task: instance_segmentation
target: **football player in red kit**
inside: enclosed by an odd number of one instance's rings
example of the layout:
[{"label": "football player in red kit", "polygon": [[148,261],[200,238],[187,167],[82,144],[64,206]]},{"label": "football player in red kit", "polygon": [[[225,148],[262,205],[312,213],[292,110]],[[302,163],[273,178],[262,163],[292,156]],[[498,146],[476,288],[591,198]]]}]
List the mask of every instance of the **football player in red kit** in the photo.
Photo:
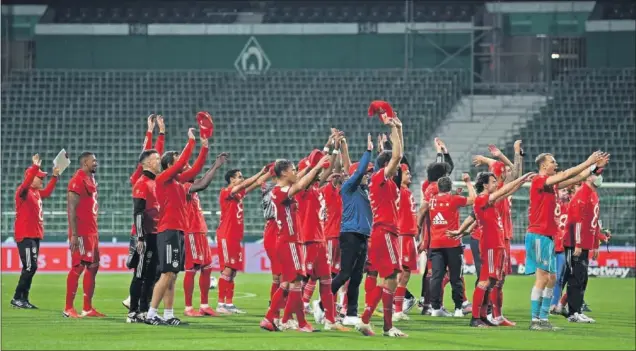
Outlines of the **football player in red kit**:
[{"label": "football player in red kit", "polygon": [[220,190],[219,200],[221,216],[217,232],[217,241],[221,250],[219,257],[220,265],[222,269],[218,287],[218,300],[216,312],[223,314],[241,314],[245,313],[233,304],[233,300],[235,284],[234,280],[238,270],[242,269],[243,259],[241,244],[244,234],[243,198],[247,195],[247,189],[268,171],[265,166],[258,173],[245,180],[240,169],[232,169],[226,172],[225,177],[227,187]]},{"label": "football player in red kit", "polygon": [[550,314],[561,314],[562,310],[562,305],[560,302],[562,290],[564,286],[563,276],[565,267],[564,240],[568,215],[568,208],[573,191],[573,187],[563,188],[558,190],[558,194],[557,203],[555,209],[555,217],[559,230],[554,237],[556,258],[557,262],[557,281],[554,288],[554,292],[550,308]]},{"label": "football player in red kit", "polygon": [[15,207],[16,215],[14,225],[14,233],[22,266],[22,270],[11,305],[17,308],[32,309],[38,308],[29,302],[29,293],[33,278],[38,268],[38,257],[40,242],[44,236],[42,200],[51,196],[56,184],[60,172],[58,168],[54,168],[52,177],[47,186],[43,188],[43,181],[48,174],[40,170],[41,161],[37,153],[32,158],[33,165],[26,170],[24,179],[16,191],[15,196]]},{"label": "football player in red kit", "polygon": [[63,313],[64,317],[75,318],[80,317],[73,306],[80,275],[84,273],[83,285],[84,297],[84,303],[81,317],[103,317],[106,316],[93,308],[92,301],[95,285],[95,279],[99,266],[99,243],[97,221],[98,214],[97,185],[94,178],[98,163],[94,153],[84,152],[79,157],[80,168],[76,172],[68,184],[67,204],[67,211],[69,222],[69,237],[72,262],[72,267],[67,278],[66,305]]},{"label": "football player in red kit", "polygon": [[528,173],[514,181],[498,188],[497,180],[493,173],[486,172],[478,174],[475,186],[478,194],[473,206],[477,222],[482,232],[480,243],[481,263],[481,270],[479,274],[479,282],[473,294],[473,305],[470,327],[481,327],[496,326],[487,320],[488,296],[489,292],[503,276],[506,252],[504,240],[505,236],[502,221],[496,206],[496,201],[503,201],[521,187],[524,182],[530,181],[535,174]]},{"label": "football player in red kit", "polygon": [[394,295],[397,285],[397,275],[403,270],[399,255],[398,232],[398,206],[400,193],[398,186],[393,179],[398,171],[400,162],[403,156],[403,148],[402,125],[397,117],[388,117],[386,113],[381,113],[381,118],[385,124],[391,127],[390,139],[392,144],[392,152],[385,151],[379,155],[376,161],[377,169],[371,177],[369,187],[369,196],[373,217],[373,222],[371,234],[371,244],[369,250],[370,272],[376,272],[379,276],[384,278],[383,286],[377,286],[372,290],[360,322],[356,325],[356,329],[366,336],[375,335],[369,323],[375,309],[381,300],[383,304],[384,331],[383,335],[391,337],[404,337],[408,336],[393,326],[392,322]]},{"label": "football player in red kit", "polygon": [[[269,331],[279,331],[279,321],[275,319],[281,308],[285,308],[284,314],[289,317],[295,312],[299,327],[298,331],[307,332],[313,332],[313,327],[306,320],[302,301],[301,282],[305,274],[301,245],[299,244],[298,207],[295,197],[296,194],[309,186],[323,166],[329,161],[329,156],[323,156],[314,167],[301,178],[297,178],[296,170],[293,163],[288,160],[277,160],[274,166],[274,171],[277,178],[276,186],[271,190],[271,199],[275,207],[276,221],[278,227],[277,256],[282,272],[281,277],[281,285],[274,295],[265,317],[260,323],[260,327]],[[282,320],[283,325],[288,321]]]},{"label": "football player in red kit", "polygon": [[[210,246],[208,242],[207,235],[208,229],[198,193],[196,192],[186,196],[188,211],[188,227],[185,236],[185,261],[184,288],[185,308],[184,315],[192,317],[211,316],[215,316],[216,312],[210,308],[208,303],[212,266],[212,256]],[[201,147],[199,154],[192,167],[186,165],[183,171],[177,175],[177,180],[182,183],[193,183],[196,177],[202,170],[207,158],[208,152],[208,142],[207,138],[201,137]],[[197,271],[200,271],[199,279],[200,297],[200,307],[198,311],[192,307],[192,301],[194,289],[194,279]]]}]

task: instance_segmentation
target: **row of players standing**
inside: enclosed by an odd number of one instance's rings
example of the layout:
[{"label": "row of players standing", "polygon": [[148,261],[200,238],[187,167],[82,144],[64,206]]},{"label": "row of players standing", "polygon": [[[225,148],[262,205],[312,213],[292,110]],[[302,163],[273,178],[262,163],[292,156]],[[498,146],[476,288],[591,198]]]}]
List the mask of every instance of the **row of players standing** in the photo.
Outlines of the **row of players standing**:
[{"label": "row of players standing", "polygon": [[[160,180],[161,186],[167,188],[160,191],[163,194],[150,199],[150,205],[148,199],[133,196],[135,199],[135,230],[137,231],[137,243],[134,245],[141,259],[138,260],[136,279],[144,276],[143,272],[156,271],[152,269],[144,269],[144,264],[152,265],[152,261],[144,258],[159,257],[159,267],[162,274],[153,289],[148,289],[148,284],[141,284],[134,279],[131,284],[131,296],[133,295],[133,285],[137,284],[142,286],[138,290],[155,291],[154,297],[148,310],[148,315],[144,316],[143,320],[151,324],[178,324],[182,322],[175,318],[170,304],[174,299],[174,281],[176,277],[176,272],[180,271],[184,261],[188,261],[187,256],[184,257],[183,242],[190,240],[186,247],[190,247],[192,258],[197,258],[205,262],[205,249],[200,254],[196,255],[198,247],[207,246],[207,242],[203,245],[199,238],[198,243],[196,237],[182,234],[186,232],[194,232],[190,226],[192,219],[189,217],[194,211],[188,210],[188,206],[196,203],[198,213],[202,214],[198,205],[198,201],[191,201],[196,198],[196,192],[206,188],[219,165],[223,164],[227,155],[220,155],[211,170],[202,179],[192,181],[197,172],[185,180],[183,172],[192,151],[194,137],[190,131],[189,135],[191,140],[179,157],[176,151],[165,155],[160,159],[157,150],[148,150],[141,154],[140,165],[142,169],[142,180],[145,175],[149,179],[153,179],[156,187],[156,179]],[[386,113],[381,113],[383,121],[392,127],[391,140],[394,148],[393,154],[385,153],[379,156],[376,164],[380,169],[373,174],[371,184],[368,186],[371,200],[371,209],[373,213],[373,229],[371,234],[372,239],[375,237],[379,239],[371,242],[379,242],[380,244],[373,246],[369,253],[369,261],[373,263],[376,256],[377,262],[382,262],[368,268],[371,273],[368,277],[373,277],[373,273],[377,271],[381,276],[385,276],[384,289],[366,289],[368,305],[372,308],[365,309],[361,323],[357,326],[364,334],[371,334],[366,311],[373,310],[381,298],[385,306],[393,306],[393,303],[388,302],[393,299],[392,292],[396,290],[398,273],[404,268],[400,260],[410,257],[408,254],[411,249],[406,239],[407,244],[399,245],[396,240],[399,230],[397,229],[397,201],[399,201],[399,192],[396,184],[400,184],[389,181],[400,169],[399,165],[403,154],[403,138],[401,136],[401,123],[397,118],[389,118]],[[94,155],[90,153],[81,154],[80,161],[81,168],[69,184],[69,219],[70,219],[69,238],[71,251],[73,252],[73,267],[67,280],[67,305],[64,314],[70,317],[78,316],[71,305],[76,291],[79,277],[86,268],[84,275],[85,303],[82,316],[100,316],[101,314],[91,307],[90,300],[94,289],[94,278],[98,270],[99,254],[97,248],[96,220],[95,220],[95,230],[87,230],[92,222],[89,217],[97,217],[97,187],[92,174],[96,171],[97,163]],[[288,215],[294,211],[295,202],[289,194],[277,197],[287,202],[279,204],[283,207],[276,209],[277,225],[279,231],[276,257],[290,258],[290,265],[283,265],[283,267],[300,267],[301,271],[296,271],[297,274],[293,280],[291,272],[287,275],[283,274],[283,284],[277,289],[281,291],[281,296],[291,296],[285,305],[292,306],[287,310],[295,312],[298,316],[296,293],[299,292],[297,278],[305,275],[304,269],[312,266],[301,264],[301,260],[310,257],[305,255],[298,255],[299,248],[294,245],[288,245],[289,249],[286,255],[287,246],[280,250],[280,239],[283,238],[283,242],[293,243],[293,240],[298,240],[294,221],[298,217]],[[287,188],[287,194],[292,188],[295,192],[306,191],[320,171],[320,168],[327,163],[328,157],[325,156],[313,165],[312,169],[297,182],[297,176],[291,162],[278,161],[272,166],[278,179],[278,186],[274,188]],[[233,288],[233,277],[235,276],[236,269],[230,266],[235,262],[240,260],[240,240],[224,240],[219,238],[223,247],[223,257],[227,262],[221,264],[225,267],[220,286],[224,280],[231,284],[232,287],[219,288],[220,297],[222,292],[226,293]],[[241,189],[258,183],[256,181],[266,173],[266,168],[247,182],[235,172],[227,179],[228,183],[238,183],[236,186],[230,186],[230,198],[239,193],[239,196],[234,199],[239,200]],[[329,306],[335,306],[326,298],[322,301],[322,307],[327,311],[327,322],[333,324],[330,326],[340,330],[344,329],[331,316]],[[385,334],[392,336],[405,335],[391,325],[391,313],[385,313]],[[156,309],[166,291],[172,292],[172,301],[168,298],[166,300],[166,310],[162,319],[156,315]],[[28,287],[25,294],[24,287],[27,283],[22,278],[16,290],[16,296],[21,295],[14,300],[28,303]],[[560,174],[564,180],[580,173],[581,176],[583,173],[576,167]],[[551,163],[555,171],[556,163],[552,157],[550,162],[551,155],[543,155],[540,167],[544,167],[544,163]],[[40,169],[34,165],[27,173],[32,180],[32,183],[38,182],[32,178],[37,178],[41,180],[40,173],[33,172],[33,169]],[[320,274],[322,277],[314,276],[314,278],[321,278],[321,293],[323,284],[327,286],[329,273]],[[21,186],[16,196],[16,207],[22,204],[18,202],[18,198],[23,199],[24,187]],[[206,275],[205,267],[210,266],[202,263],[193,263],[195,267],[202,269],[202,276]],[[36,262],[23,257],[23,266],[31,266],[30,269],[34,273],[35,269],[28,262]],[[490,185],[490,176],[482,177],[482,186]],[[292,241],[281,233],[286,225]],[[394,199],[395,201],[373,201],[374,194],[379,194],[376,199]],[[77,215],[83,211],[78,209],[90,209],[92,213],[90,216],[86,214]],[[231,241],[230,246],[238,246],[238,250],[226,248],[226,241]],[[308,323],[302,323],[299,329],[312,329]],[[156,206],[159,198],[166,202],[166,206]],[[528,175],[512,187],[520,185],[522,181],[529,179],[532,175]],[[156,246],[151,238],[159,238],[161,244]],[[280,301],[275,304],[273,298],[272,305],[275,309],[281,305]],[[229,258],[231,250],[235,257],[238,251],[238,259]],[[591,159],[595,157],[595,163],[602,157],[596,153]],[[322,257],[320,250],[324,249],[318,246],[318,252],[315,257]],[[31,184],[31,188],[36,188],[42,184]],[[276,192],[272,192],[272,199],[276,200]],[[274,322],[274,318],[266,318],[265,321]],[[133,194],[140,194],[139,189],[133,190]],[[579,168],[586,166],[590,161],[578,166]],[[78,231],[78,224],[86,224]],[[285,291],[285,283],[292,283],[288,285],[288,291]],[[496,266],[503,260],[495,259]],[[41,202],[37,200],[37,204],[41,210]],[[146,219],[143,214],[139,217],[140,211],[147,215]],[[173,178],[179,176],[182,178],[177,181]],[[280,213],[285,213],[285,217],[279,217]],[[374,183],[373,177],[377,175],[378,178]],[[506,194],[506,192],[495,193],[496,195]],[[134,319],[140,314],[135,311]],[[161,232],[160,235],[146,235]],[[18,218],[16,218],[16,228],[18,228]],[[205,233],[206,231],[198,230],[196,232]],[[25,240],[16,240],[19,244]],[[143,299],[144,294],[137,293]],[[155,226],[165,229],[160,231]],[[145,200],[145,204],[137,200]],[[155,254],[147,254],[156,250]],[[388,272],[390,267],[396,268]],[[378,185],[375,191],[373,185]],[[288,184],[286,186],[281,186],[282,183]],[[37,193],[28,191],[28,194]],[[179,201],[170,201],[178,198]],[[22,185],[30,183],[25,181]],[[285,176],[286,171],[290,176]],[[403,255],[398,255],[401,250]],[[148,197],[148,193],[142,196]],[[186,295],[186,306],[188,306]],[[160,133],[160,140],[163,133]],[[383,178],[378,175],[383,174]],[[130,256],[134,259],[134,254]],[[533,313],[534,313],[534,303],[533,303]],[[494,202],[490,200],[487,203]],[[139,180],[135,184],[139,184]]]}]

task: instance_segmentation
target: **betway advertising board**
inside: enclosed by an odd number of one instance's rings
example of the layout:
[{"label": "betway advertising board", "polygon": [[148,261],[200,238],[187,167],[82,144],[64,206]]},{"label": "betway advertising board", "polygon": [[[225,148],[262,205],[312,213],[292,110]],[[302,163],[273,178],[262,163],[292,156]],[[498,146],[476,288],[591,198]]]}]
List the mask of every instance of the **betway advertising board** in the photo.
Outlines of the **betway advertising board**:
[{"label": "betway advertising board", "polygon": [[[610,247],[608,252],[605,248],[601,249],[598,259],[590,261],[589,272],[590,276],[626,278],[636,276],[636,252],[634,248],[618,247]],[[43,243],[38,254],[38,273],[67,273],[71,264],[71,258],[67,243]],[[100,243],[100,272],[129,272],[125,265],[128,254],[128,246],[124,244]],[[245,257],[243,271],[250,273],[268,273],[270,269],[270,262],[261,243],[246,243],[242,248]],[[22,269],[16,244],[2,244],[1,249],[1,273],[18,273]],[[514,274],[525,274],[525,252],[524,247],[514,245],[511,250],[511,257]],[[474,262],[471,250],[465,249],[465,263],[464,274],[475,274]],[[220,270],[217,246],[211,243],[213,259],[213,270]]]}]

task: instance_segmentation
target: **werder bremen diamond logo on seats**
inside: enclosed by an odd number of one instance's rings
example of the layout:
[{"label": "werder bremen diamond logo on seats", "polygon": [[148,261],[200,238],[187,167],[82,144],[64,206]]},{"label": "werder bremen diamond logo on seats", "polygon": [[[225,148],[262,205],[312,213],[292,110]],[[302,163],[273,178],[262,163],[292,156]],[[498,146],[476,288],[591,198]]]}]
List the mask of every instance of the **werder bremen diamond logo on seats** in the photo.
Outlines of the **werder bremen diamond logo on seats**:
[{"label": "werder bremen diamond logo on seats", "polygon": [[250,37],[243,49],[235,61],[234,65],[240,75],[244,77],[248,75],[259,75],[264,73],[271,67],[271,63],[260,44],[258,42],[254,37]]}]

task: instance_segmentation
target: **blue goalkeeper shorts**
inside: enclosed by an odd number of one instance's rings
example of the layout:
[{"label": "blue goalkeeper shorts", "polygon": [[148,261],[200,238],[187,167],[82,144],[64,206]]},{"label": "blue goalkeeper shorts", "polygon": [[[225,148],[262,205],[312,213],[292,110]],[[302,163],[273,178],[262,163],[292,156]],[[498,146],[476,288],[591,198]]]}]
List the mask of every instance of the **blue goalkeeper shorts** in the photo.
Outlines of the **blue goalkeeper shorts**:
[{"label": "blue goalkeeper shorts", "polygon": [[525,238],[526,260],[525,274],[535,274],[537,269],[540,269],[552,273],[556,273],[557,269],[555,248],[554,241],[549,237],[542,235],[527,232]]}]

